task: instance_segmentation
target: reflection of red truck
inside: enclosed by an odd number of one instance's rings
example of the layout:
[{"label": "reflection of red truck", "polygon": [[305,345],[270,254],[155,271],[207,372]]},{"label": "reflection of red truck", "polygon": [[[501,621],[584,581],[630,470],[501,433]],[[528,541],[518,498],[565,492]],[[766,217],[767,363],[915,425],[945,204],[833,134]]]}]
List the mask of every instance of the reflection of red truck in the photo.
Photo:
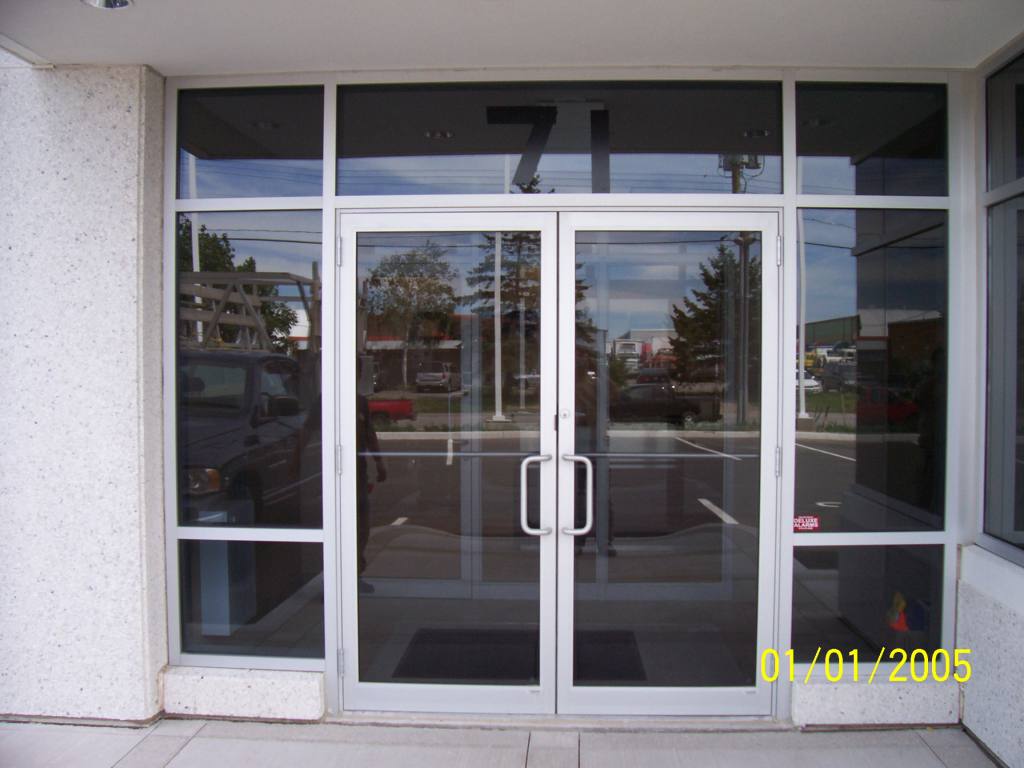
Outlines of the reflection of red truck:
[{"label": "reflection of red truck", "polygon": [[413,403],[411,399],[405,398],[393,398],[391,399],[369,399],[368,403],[371,419],[378,424],[383,424],[402,419],[414,419]]}]

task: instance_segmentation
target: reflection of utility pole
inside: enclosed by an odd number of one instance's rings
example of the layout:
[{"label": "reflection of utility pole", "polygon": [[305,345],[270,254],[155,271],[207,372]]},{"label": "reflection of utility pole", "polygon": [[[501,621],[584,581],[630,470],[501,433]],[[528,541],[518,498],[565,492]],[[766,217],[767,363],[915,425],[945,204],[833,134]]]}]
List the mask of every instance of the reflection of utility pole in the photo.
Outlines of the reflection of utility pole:
[{"label": "reflection of utility pole", "polygon": [[518,351],[519,373],[520,377],[519,384],[519,412],[525,411],[525,398],[526,394],[525,387],[526,378],[525,363],[525,302],[523,288],[522,261],[522,234],[517,239],[517,273],[516,288],[518,299],[519,336]]},{"label": "reflection of utility pole", "polygon": [[[192,268],[194,273],[200,272],[199,233],[199,213],[190,214],[191,222],[191,234]],[[189,193],[192,198],[198,197],[196,186],[196,159],[194,154],[188,152]],[[196,320],[196,340],[201,343],[203,339],[202,321]]]},{"label": "reflection of utility pole", "polygon": [[[737,423],[745,424],[748,416],[749,384],[749,247],[757,238],[750,233],[739,233],[739,237],[734,240],[739,249],[740,264],[739,287],[739,338],[737,388]],[[719,167],[731,174],[731,192],[737,195],[745,191],[744,170],[762,170],[764,159],[757,155],[743,154],[722,154],[719,160]]]},{"label": "reflection of utility pole", "polygon": [[495,236],[494,257],[494,393],[494,412],[492,420],[498,422],[509,421],[503,413],[502,400],[502,340],[501,317],[501,253],[503,245],[503,237],[501,232],[496,232]]},{"label": "reflection of utility pole", "polygon": [[763,170],[763,156],[747,154],[720,154],[719,159],[719,168],[731,174],[732,186],[731,190],[733,194],[739,194],[745,192],[745,180],[743,170]]},{"label": "reflection of utility pole", "polygon": [[749,397],[749,277],[749,245],[755,239],[751,234],[741,232],[734,242],[738,245],[740,254],[739,300],[739,354],[737,420],[740,425],[745,425],[747,421],[747,408]]},{"label": "reflection of utility pole", "polygon": [[797,238],[799,246],[799,268],[798,272],[799,288],[798,362],[799,388],[799,409],[798,418],[808,418],[806,407],[805,371],[806,327],[806,258],[803,217],[799,215],[797,223]]},{"label": "reflection of utility pole", "polygon": [[746,424],[748,416],[750,351],[750,297],[749,255],[750,245],[757,241],[757,235],[749,232],[739,232],[737,237],[730,240],[739,248],[739,284],[737,293],[738,299],[738,348],[735,356],[736,404],[736,424],[741,425]]}]

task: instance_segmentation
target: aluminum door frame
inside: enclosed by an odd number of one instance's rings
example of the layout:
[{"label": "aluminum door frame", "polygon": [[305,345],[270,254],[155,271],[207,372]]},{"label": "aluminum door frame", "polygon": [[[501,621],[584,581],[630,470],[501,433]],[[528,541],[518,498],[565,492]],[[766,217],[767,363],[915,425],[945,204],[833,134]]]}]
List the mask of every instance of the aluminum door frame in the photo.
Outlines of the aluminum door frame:
[{"label": "aluminum door frame", "polygon": [[[539,537],[539,685],[522,686],[506,685],[420,684],[359,682],[357,536],[354,509],[357,497],[356,478],[356,367],[343,361],[354,361],[357,351],[356,272],[357,238],[359,232],[504,232],[533,231],[541,233],[541,349],[540,454],[555,455],[556,439],[555,431],[557,358],[557,214],[552,212],[511,212],[438,212],[338,213],[339,294],[338,301],[338,359],[337,408],[339,492],[340,630],[341,646],[338,665],[345,710],[417,711],[421,712],[550,714],[555,711],[556,554],[554,533]],[[539,464],[540,527],[556,528],[556,462],[552,460]],[[517,508],[508,511],[518,520]]]},{"label": "aluminum door frame", "polygon": [[[558,442],[558,639],[558,664],[557,709],[560,714],[627,715],[772,716],[775,686],[760,678],[761,652],[771,647],[775,638],[781,441],[780,384],[785,355],[781,347],[781,257],[780,214],[774,211],[646,212],[565,212],[559,215],[559,343]],[[752,687],[673,687],[573,686],[573,667],[575,538],[561,529],[575,527],[575,474],[572,464],[561,457],[575,453],[575,235],[577,231],[758,231],[762,233],[762,331],[760,511],[759,520],[756,684]]]}]

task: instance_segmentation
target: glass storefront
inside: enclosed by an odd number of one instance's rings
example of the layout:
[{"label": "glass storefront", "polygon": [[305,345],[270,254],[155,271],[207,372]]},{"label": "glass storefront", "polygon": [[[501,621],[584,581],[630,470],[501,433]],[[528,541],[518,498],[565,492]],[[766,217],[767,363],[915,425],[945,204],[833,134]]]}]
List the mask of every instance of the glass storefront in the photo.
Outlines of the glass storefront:
[{"label": "glass storefront", "polygon": [[[815,643],[860,650],[881,643],[933,649],[941,643],[948,581],[945,501],[949,261],[945,84],[707,81],[286,86],[179,90],[175,230],[177,537],[177,661],[249,658],[257,665],[331,669],[336,650],[353,661],[339,672],[369,709],[431,708],[437,690],[495,686],[493,711],[614,711],[647,701],[651,712],[770,714],[771,696],[756,663],[776,624],[802,658]],[[535,218],[472,219],[487,195]],[[898,605],[915,627],[890,644],[888,614]],[[566,208],[566,194],[592,196],[594,221]],[[793,566],[792,589],[775,581],[779,553]],[[796,420],[795,444],[783,445],[779,413]],[[378,226],[346,223],[386,205]],[[799,535],[778,548],[779,521]],[[786,157],[782,136],[792,122],[796,141]],[[645,213],[630,205],[630,193],[653,201]],[[789,482],[793,508],[777,507]],[[793,274],[799,300],[781,289]],[[341,634],[323,618],[342,614]],[[751,705],[727,697],[749,689]],[[857,200],[885,195],[885,208]],[[513,699],[533,686],[540,698]]]}]

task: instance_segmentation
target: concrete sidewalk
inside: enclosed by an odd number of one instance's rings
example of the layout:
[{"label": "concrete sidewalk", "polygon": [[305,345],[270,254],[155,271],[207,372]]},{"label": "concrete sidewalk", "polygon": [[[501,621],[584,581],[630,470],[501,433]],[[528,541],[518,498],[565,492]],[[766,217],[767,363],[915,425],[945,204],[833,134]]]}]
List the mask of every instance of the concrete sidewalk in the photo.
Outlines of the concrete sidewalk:
[{"label": "concrete sidewalk", "polygon": [[174,768],[257,768],[292,765],[303,768],[373,766],[404,768],[524,768],[605,768],[663,766],[705,768],[989,768],[994,764],[970,738],[959,729],[939,729],[825,732],[768,731],[686,732],[453,728],[330,724],[303,725],[165,720],[145,728],[98,727],[25,723],[0,723],[0,767],[9,768],[155,768],[167,766]]}]

